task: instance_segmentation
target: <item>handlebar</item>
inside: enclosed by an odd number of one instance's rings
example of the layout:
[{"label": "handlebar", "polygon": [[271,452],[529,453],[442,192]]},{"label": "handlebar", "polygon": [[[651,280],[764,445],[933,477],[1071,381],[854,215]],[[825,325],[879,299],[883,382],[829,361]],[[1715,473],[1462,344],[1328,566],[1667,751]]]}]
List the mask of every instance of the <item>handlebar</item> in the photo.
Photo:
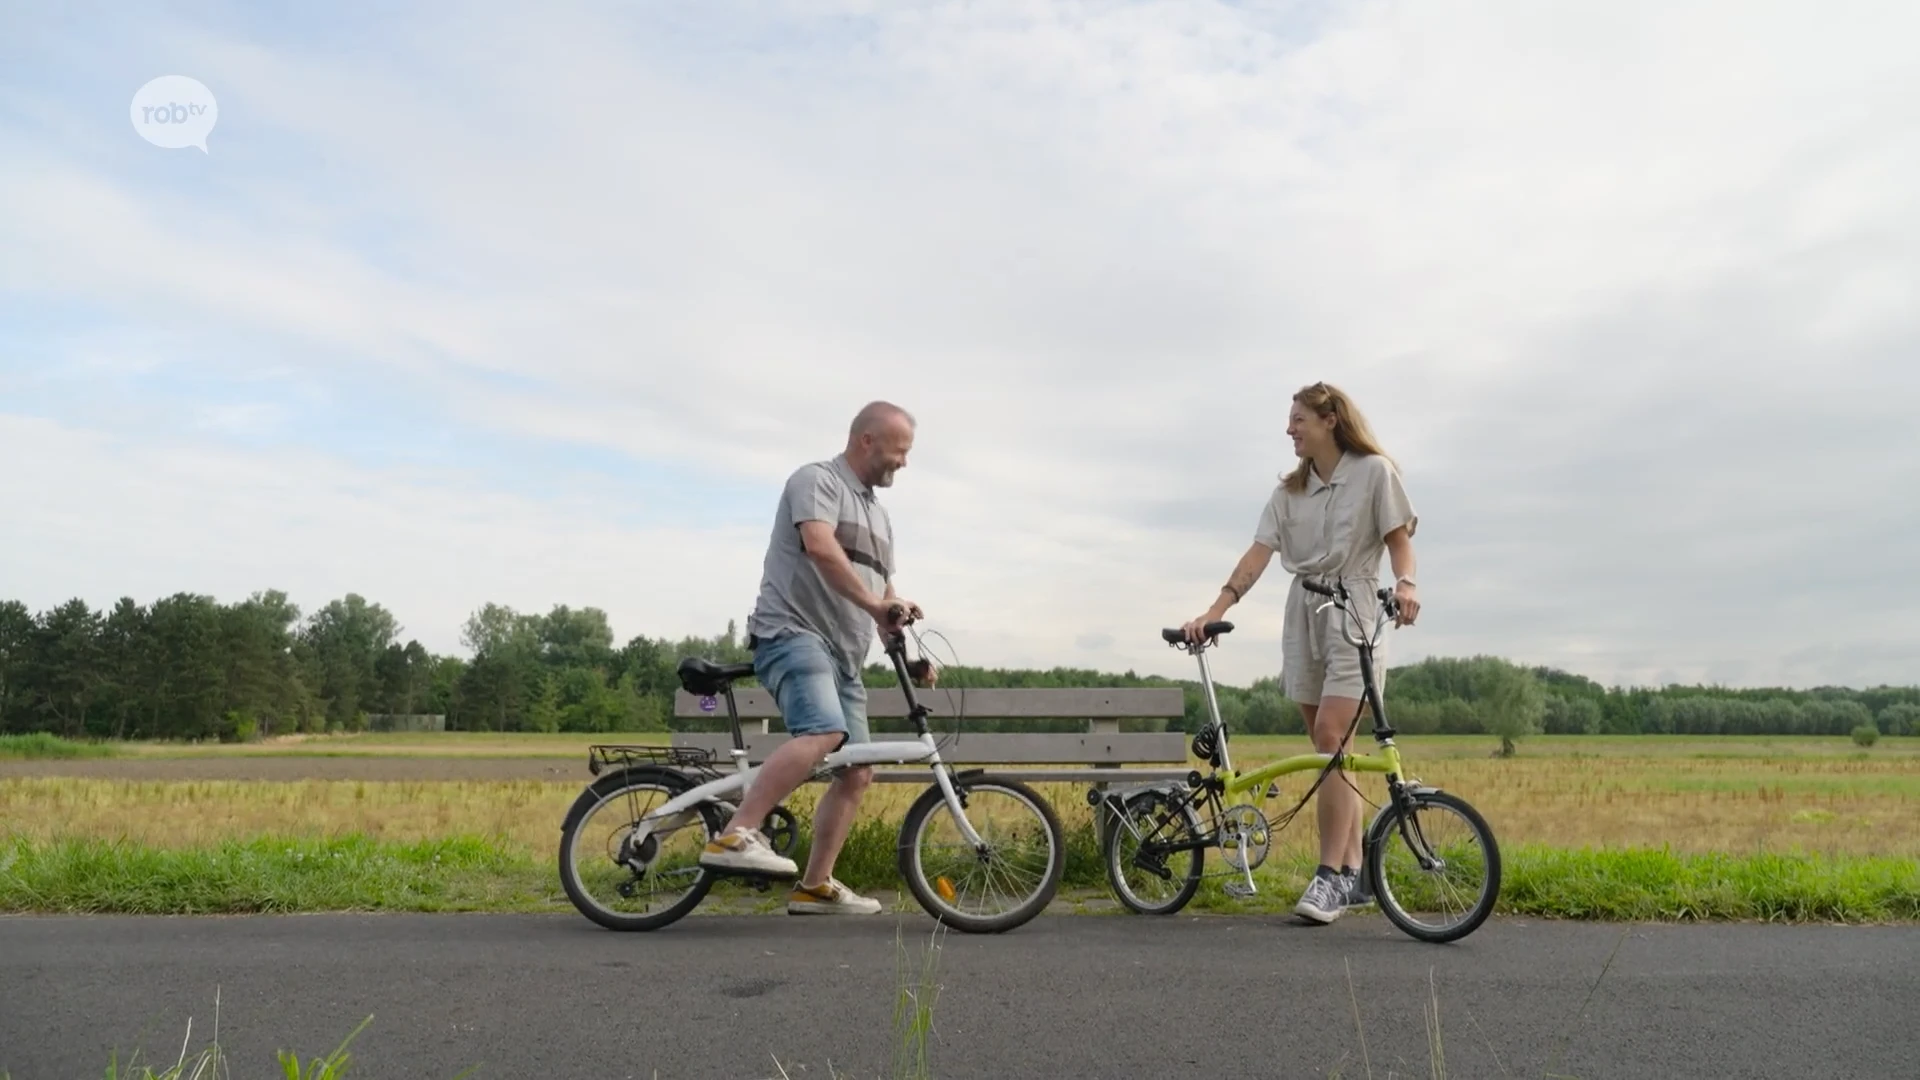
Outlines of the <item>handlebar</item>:
[{"label": "handlebar", "polygon": [[1357,648],[1376,644],[1387,623],[1399,614],[1399,604],[1390,586],[1376,590],[1375,595],[1380,602],[1372,635],[1357,639],[1345,624],[1353,614],[1348,602],[1353,596],[1342,580],[1335,579],[1333,588],[1311,578],[1300,578],[1301,586],[1307,591],[1332,598],[1315,610],[1319,611],[1331,606],[1338,608],[1342,616],[1341,634],[1346,641]]}]

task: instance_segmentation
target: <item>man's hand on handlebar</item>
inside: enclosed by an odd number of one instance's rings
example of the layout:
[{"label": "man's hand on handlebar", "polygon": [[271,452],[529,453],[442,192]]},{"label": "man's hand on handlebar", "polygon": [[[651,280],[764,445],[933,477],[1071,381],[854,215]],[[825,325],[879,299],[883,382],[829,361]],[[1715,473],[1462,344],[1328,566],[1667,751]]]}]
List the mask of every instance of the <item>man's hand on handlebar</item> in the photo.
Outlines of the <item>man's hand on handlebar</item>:
[{"label": "man's hand on handlebar", "polygon": [[898,633],[911,623],[924,618],[924,612],[916,603],[899,598],[888,600],[882,600],[871,613],[882,630],[891,633]]}]

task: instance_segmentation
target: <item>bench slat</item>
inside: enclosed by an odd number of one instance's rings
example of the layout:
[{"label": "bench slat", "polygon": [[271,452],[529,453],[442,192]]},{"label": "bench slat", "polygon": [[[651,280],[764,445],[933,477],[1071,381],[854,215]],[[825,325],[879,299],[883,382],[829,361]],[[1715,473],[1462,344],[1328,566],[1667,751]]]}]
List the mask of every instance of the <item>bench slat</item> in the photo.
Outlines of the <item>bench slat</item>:
[{"label": "bench slat", "polygon": [[[1184,692],[1179,687],[1151,688],[937,688],[930,690],[915,687],[915,693],[935,718],[1017,719],[1022,718],[1168,718],[1185,716]],[[735,687],[734,694],[741,720],[775,719],[780,714],[770,692],[760,687]],[[907,716],[905,693],[895,686],[868,690],[868,715],[872,718],[895,718]],[[710,711],[701,707],[702,699],[679,688],[675,693],[675,718],[727,717],[725,698],[714,697]]]},{"label": "bench slat", "polygon": [[[1064,764],[1095,765],[1145,763],[1162,764],[1187,760],[1187,737],[1181,733],[995,733],[936,734],[943,760],[958,764]],[[727,733],[674,732],[673,745],[711,749],[724,760],[733,743]],[[784,733],[742,732],[751,763],[758,763],[790,737]],[[911,734],[875,733],[875,741],[911,740]]]},{"label": "bench slat", "polygon": [[[988,770],[992,773],[1032,783],[1124,784],[1144,781],[1185,780],[1191,769],[1143,768],[1075,769],[1007,768]],[[873,780],[877,783],[908,783],[933,784],[930,771],[923,767],[885,767],[875,769]]]}]

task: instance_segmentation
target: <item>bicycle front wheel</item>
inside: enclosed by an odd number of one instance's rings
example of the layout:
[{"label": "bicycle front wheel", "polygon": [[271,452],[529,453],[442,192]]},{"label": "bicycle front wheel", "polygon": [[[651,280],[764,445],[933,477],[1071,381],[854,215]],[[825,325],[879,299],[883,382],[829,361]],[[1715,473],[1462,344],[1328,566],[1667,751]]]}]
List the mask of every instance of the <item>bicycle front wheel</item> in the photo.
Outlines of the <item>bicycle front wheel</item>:
[{"label": "bicycle front wheel", "polygon": [[1007,777],[979,776],[953,780],[967,822],[983,843],[978,847],[970,843],[937,784],[929,786],[908,810],[898,839],[898,869],[916,900],[937,920],[964,931],[982,933],[1002,932],[1020,926],[1045,909],[1057,891],[1065,866],[1064,833],[1051,804],[1024,783]]},{"label": "bicycle front wheel", "polygon": [[1498,845],[1485,819],[1462,798],[1442,791],[1413,794],[1408,803],[1385,808],[1363,862],[1381,911],[1400,930],[1421,941],[1441,943],[1462,939],[1480,926],[1492,912],[1498,897],[1502,867]]}]

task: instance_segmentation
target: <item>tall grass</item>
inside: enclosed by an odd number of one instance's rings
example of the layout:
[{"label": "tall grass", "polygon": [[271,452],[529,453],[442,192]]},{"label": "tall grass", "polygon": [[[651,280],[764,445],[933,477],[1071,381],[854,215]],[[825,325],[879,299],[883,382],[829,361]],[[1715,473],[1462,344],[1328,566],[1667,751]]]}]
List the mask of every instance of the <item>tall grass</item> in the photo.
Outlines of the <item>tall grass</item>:
[{"label": "tall grass", "polygon": [[895,1051],[891,1080],[929,1080],[932,1074],[929,1067],[927,1041],[932,1029],[933,1013],[940,987],[933,981],[939,954],[941,929],[937,926],[922,956],[920,967],[916,977],[903,941],[897,935],[898,977],[894,1015]]},{"label": "tall grass", "polygon": [[0,735],[0,760],[15,760],[101,758],[117,756],[118,751],[115,746],[107,743],[73,741],[45,733]]}]

